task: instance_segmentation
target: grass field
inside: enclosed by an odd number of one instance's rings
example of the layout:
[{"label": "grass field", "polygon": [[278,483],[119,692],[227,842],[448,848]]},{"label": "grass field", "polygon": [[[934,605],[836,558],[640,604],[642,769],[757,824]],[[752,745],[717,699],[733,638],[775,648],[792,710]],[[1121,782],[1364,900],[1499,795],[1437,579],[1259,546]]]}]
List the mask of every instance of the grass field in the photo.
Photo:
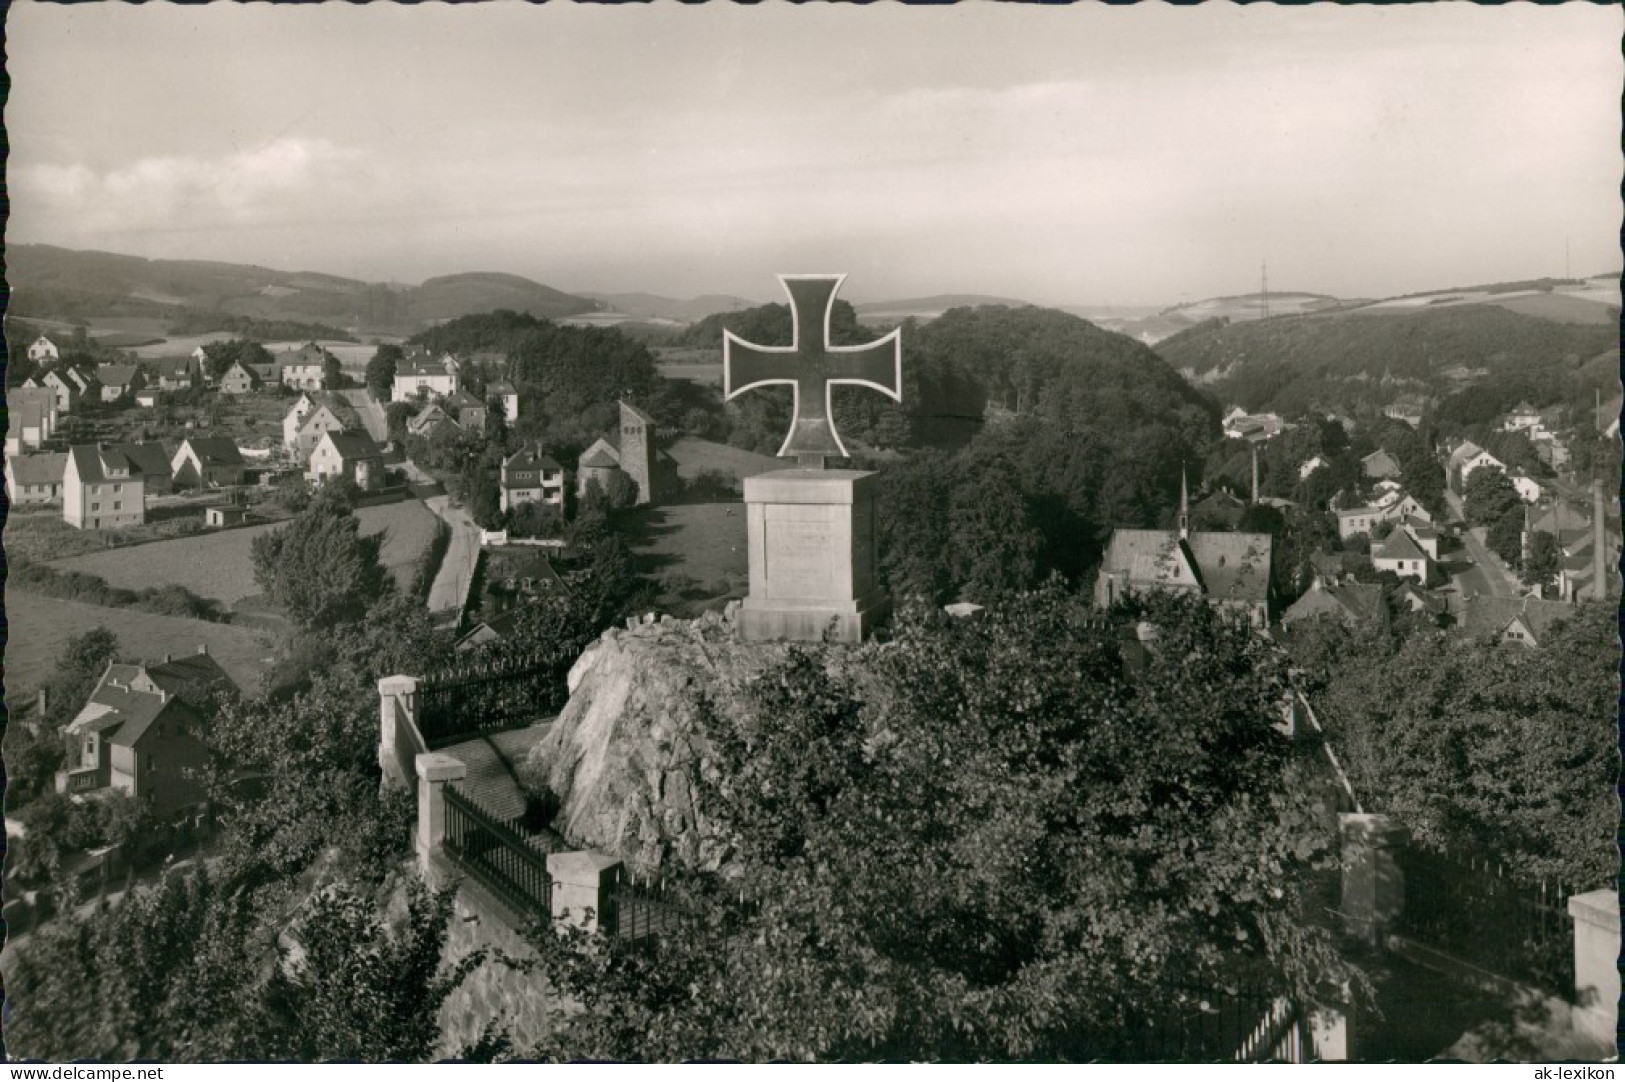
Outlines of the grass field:
[{"label": "grass field", "polygon": [[140,527],[117,530],[75,529],[62,520],[60,505],[46,507],[14,509],[7,517],[3,536],[6,555],[13,560],[48,562],[86,554],[109,555],[117,546],[129,546],[139,541],[157,541],[164,538],[178,538],[203,525],[203,511],[201,505],[192,513],[178,513],[159,521],[152,520]]},{"label": "grass field", "polygon": [[[214,532],[58,560],[55,567],[98,575],[112,585],[132,589],[173,583],[183,585],[198,595],[230,604],[260,592],[253,578],[250,550],[253,539],[280,524]],[[388,531],[381,558],[400,586],[410,587],[420,557],[433,537],[435,517],[419,501],[411,500],[357,510],[363,534]]]},{"label": "grass field", "polygon": [[672,442],[666,451],[677,465],[678,475],[686,480],[705,470],[723,471],[737,479],[791,466],[792,462],[711,441],[685,436]]},{"label": "grass field", "polygon": [[641,571],[662,585],[661,609],[682,616],[690,616],[705,608],[718,608],[730,598],[744,597],[748,589],[747,529],[744,508],[739,502],[680,505],[653,509],[640,516],[631,534],[631,543]]},{"label": "grass field", "polygon": [[697,364],[671,363],[657,363],[657,371],[663,378],[716,385],[723,383],[723,369],[720,362]]},{"label": "grass field", "polygon": [[210,653],[243,689],[253,692],[271,654],[271,645],[259,631],[215,623],[77,603],[7,589],[5,600],[6,636],[4,663],[8,698],[13,691],[32,692],[50,674],[67,639],[102,625],[117,635],[124,654],[145,659],[160,660],[165,651],[176,655],[195,652],[199,644],[207,644]]}]

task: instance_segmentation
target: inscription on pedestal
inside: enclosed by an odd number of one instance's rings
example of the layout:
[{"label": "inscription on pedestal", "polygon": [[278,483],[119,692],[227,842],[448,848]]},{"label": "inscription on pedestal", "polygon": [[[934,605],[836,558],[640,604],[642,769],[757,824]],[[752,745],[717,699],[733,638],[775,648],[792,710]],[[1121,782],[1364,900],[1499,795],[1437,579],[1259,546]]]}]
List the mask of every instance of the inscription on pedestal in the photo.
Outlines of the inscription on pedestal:
[{"label": "inscription on pedestal", "polygon": [[838,543],[828,509],[820,506],[771,505],[766,508],[765,568],[770,594],[778,596],[826,597],[839,587],[839,569],[830,559]]}]

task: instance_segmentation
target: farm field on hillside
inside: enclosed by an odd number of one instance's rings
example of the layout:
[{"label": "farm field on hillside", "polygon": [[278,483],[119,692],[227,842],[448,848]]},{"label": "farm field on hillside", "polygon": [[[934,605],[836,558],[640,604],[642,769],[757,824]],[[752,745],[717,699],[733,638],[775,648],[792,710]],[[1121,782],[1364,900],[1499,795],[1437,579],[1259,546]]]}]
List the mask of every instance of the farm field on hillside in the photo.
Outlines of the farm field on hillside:
[{"label": "farm field on hillside", "polygon": [[[260,592],[252,574],[251,543],[257,535],[280,527],[280,523],[204,534],[102,552],[56,561],[54,567],[95,574],[115,586],[133,589],[173,583],[183,585],[195,593],[230,604]],[[400,586],[410,586],[419,558],[432,539],[435,517],[419,501],[405,501],[357,510],[363,533],[389,532],[381,558]]]},{"label": "farm field on hillside", "polygon": [[31,693],[50,674],[67,639],[102,625],[118,636],[123,654],[144,659],[160,659],[165,652],[177,655],[195,652],[201,642],[244,691],[253,691],[271,656],[271,643],[255,629],[60,600],[8,589],[5,596],[7,631],[4,660],[8,696],[14,692]]},{"label": "farm field on hillside", "polygon": [[716,385],[721,385],[723,378],[723,369],[721,361],[711,363],[658,363],[655,367],[663,378]]}]

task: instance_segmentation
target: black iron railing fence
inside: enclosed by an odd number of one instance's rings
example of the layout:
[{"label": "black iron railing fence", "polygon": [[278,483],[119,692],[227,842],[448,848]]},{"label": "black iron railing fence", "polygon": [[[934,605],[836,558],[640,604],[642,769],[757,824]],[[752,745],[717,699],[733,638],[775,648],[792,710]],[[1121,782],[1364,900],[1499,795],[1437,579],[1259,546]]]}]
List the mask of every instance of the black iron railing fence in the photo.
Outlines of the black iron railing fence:
[{"label": "black iron railing fence", "polygon": [[455,741],[459,737],[527,726],[558,712],[569,696],[566,684],[555,659],[522,658],[493,663],[472,665],[425,678],[420,691],[418,727],[426,743],[432,748]]},{"label": "black iron railing fence", "polygon": [[1126,1062],[1310,1062],[1314,1053],[1308,1018],[1294,1001],[1263,981],[1228,982],[1189,980],[1172,983],[1162,989],[1162,1003],[1156,1010],[1135,1013],[1121,1029],[1120,1044],[1101,1058]]},{"label": "black iron railing fence", "polygon": [[500,821],[451,784],[444,788],[445,816],[443,849],[464,871],[522,917],[548,920],[551,916],[551,881],[544,852],[537,848],[519,821]]},{"label": "black iron railing fence", "polygon": [[1393,930],[1429,947],[1503,977],[1535,984],[1562,995],[1572,994],[1574,986],[1572,921],[1566,909],[1571,889],[1559,883],[1521,881],[1511,876],[1504,867],[1475,859],[1463,860],[1409,845],[1398,852],[1396,861],[1403,876],[1403,907]]}]

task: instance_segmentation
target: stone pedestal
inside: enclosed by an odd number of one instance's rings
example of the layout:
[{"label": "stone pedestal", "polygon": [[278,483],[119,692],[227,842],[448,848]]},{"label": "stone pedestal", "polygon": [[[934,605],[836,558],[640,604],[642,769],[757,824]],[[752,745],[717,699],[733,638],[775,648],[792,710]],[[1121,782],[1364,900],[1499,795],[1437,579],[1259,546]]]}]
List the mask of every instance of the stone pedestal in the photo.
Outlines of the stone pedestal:
[{"label": "stone pedestal", "polygon": [[784,640],[859,643],[889,611],[889,601],[877,583],[877,527],[875,501],[879,481],[875,473],[845,470],[786,469],[744,479],[748,531],[750,591],[739,610],[737,623],[742,640],[749,642]]},{"label": "stone pedestal", "polygon": [[616,894],[623,868],[622,862],[605,854],[592,851],[549,854],[547,858],[548,873],[551,878],[551,910],[554,923],[571,923],[591,931],[600,929],[612,932],[617,927]]},{"label": "stone pedestal", "polygon": [[1574,950],[1576,1001],[1573,1012],[1573,1024],[1576,1032],[1605,1050],[1614,1050],[1621,986],[1618,964],[1621,942],[1620,898],[1614,890],[1599,890],[1569,897],[1568,910],[1574,921]]},{"label": "stone pedestal", "polygon": [[1340,909],[1348,935],[1367,943],[1380,946],[1386,926],[1401,912],[1404,899],[1403,877],[1395,858],[1395,850],[1407,841],[1407,831],[1384,814],[1341,814],[1339,818],[1342,843],[1342,887]]}]

